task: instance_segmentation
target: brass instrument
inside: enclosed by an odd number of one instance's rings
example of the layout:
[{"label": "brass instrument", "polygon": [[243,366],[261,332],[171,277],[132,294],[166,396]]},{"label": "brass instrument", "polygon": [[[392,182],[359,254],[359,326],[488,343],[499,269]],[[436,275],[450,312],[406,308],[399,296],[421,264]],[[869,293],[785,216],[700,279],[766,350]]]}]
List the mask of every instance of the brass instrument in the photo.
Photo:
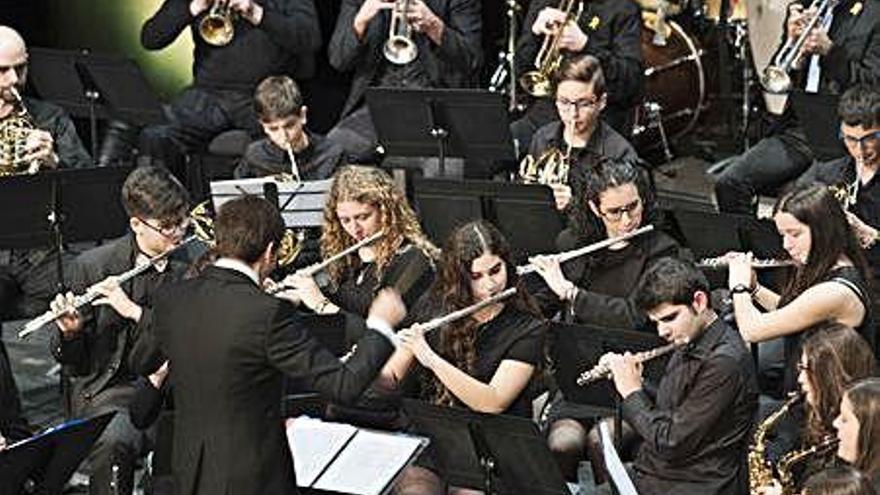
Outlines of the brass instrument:
[{"label": "brass instrument", "polygon": [[[586,386],[596,381],[611,377],[611,371],[609,367],[603,364],[599,364],[588,370],[582,373],[576,380],[577,385],[582,386]],[[671,343],[649,350],[635,353],[634,356],[639,363],[642,363],[667,354],[676,348],[676,344]]]},{"label": "brass instrument", "polygon": [[5,176],[21,174],[32,174],[37,172],[42,164],[39,160],[25,161],[27,137],[31,131],[37,129],[35,122],[29,113],[18,90],[14,86],[9,88],[9,92],[15,100],[15,108],[12,113],[0,122],[0,176]]},{"label": "brass instrument", "polygon": [[751,495],[759,495],[762,487],[772,486],[776,480],[771,466],[765,457],[766,445],[766,435],[775,425],[802,396],[796,392],[792,392],[780,408],[768,416],[756,427],[747,457],[748,464]]},{"label": "brass instrument", "polygon": [[[560,45],[562,33],[569,23],[577,23],[583,11],[583,0],[561,0],[557,10],[564,12],[565,20],[557,26],[553,32],[545,36],[534,62],[535,70],[529,71],[523,74],[519,81],[524,90],[532,96],[543,97],[550,95],[554,89],[554,78],[563,58]],[[579,5],[577,11],[573,12],[575,4]]]},{"label": "brass instrument", "polygon": [[[121,274],[116,276],[117,283],[121,284],[141,274],[192,242],[198,240],[209,245],[214,243],[213,221],[208,214],[207,200],[194,207],[189,214],[193,233],[171,248],[153,257],[146,263],[137,266]],[[300,252],[302,243],[291,230],[286,229],[278,250],[278,264],[283,266],[292,262]],[[18,333],[18,338],[24,338],[48,324],[54,321],[70,311],[68,306],[59,311],[49,310],[26,323]],[[94,289],[96,284],[87,289],[83,294],[76,295],[73,300],[72,309],[78,309],[87,305],[99,298],[100,294]]]},{"label": "brass instrument", "polygon": [[553,147],[549,148],[543,152],[536,158],[531,155],[526,155],[521,162],[519,168],[519,179],[526,184],[534,184],[549,185],[558,184],[567,185],[570,167],[570,160],[572,149],[571,141],[567,141],[565,152]]},{"label": "brass instrument", "polygon": [[860,186],[859,178],[857,176],[856,180],[851,183],[843,183],[835,185],[829,185],[828,188],[841,205],[844,211],[847,211],[856,204]]},{"label": "brass instrument", "polygon": [[[622,235],[610,238],[576,249],[557,254],[561,263],[605,248],[645,233],[652,231],[655,227],[652,225],[647,225]],[[524,275],[536,271],[535,265],[531,262],[524,265],[518,266],[516,270],[518,275]]]},{"label": "brass instrument", "polygon": [[[313,276],[333,263],[358,250],[363,247],[367,246],[378,240],[384,236],[384,232],[380,231],[368,237],[326,259],[304,268],[297,270],[294,275],[304,276],[309,277]],[[274,294],[293,288],[288,284],[281,282],[267,289],[266,292],[270,294]]]},{"label": "brass instrument", "polygon": [[[795,264],[794,260],[788,259],[752,259],[751,263],[752,269],[776,268],[794,266]],[[703,269],[723,269],[729,267],[729,260],[724,256],[718,256],[720,257],[707,258],[703,258],[696,263],[696,267]]]},{"label": "brass instrument", "polygon": [[205,42],[211,45],[220,47],[229,44],[232,40],[234,36],[234,15],[226,0],[215,0],[207,14],[199,23],[198,28],[198,33]]},{"label": "brass instrument", "polygon": [[415,43],[412,39],[412,28],[406,16],[410,5],[410,0],[394,0],[394,5],[392,9],[389,32],[389,36],[383,47],[383,53],[386,59],[390,62],[399,65],[404,65],[414,61],[418,54],[418,49]]},{"label": "brass instrument", "polygon": [[801,34],[795,39],[788,38],[776,54],[770,64],[765,68],[760,82],[767,92],[776,94],[787,93],[791,88],[792,83],[789,72],[800,63],[803,47],[811,32],[828,13],[832,11],[838,0],[813,0],[808,10],[815,9],[815,15],[809,18]]},{"label": "brass instrument", "polygon": [[782,487],[782,495],[795,495],[799,492],[793,477],[793,467],[815,457],[826,455],[838,446],[840,440],[829,434],[819,443],[808,448],[787,453],[779,461],[777,467],[777,472],[779,476],[779,481]]}]

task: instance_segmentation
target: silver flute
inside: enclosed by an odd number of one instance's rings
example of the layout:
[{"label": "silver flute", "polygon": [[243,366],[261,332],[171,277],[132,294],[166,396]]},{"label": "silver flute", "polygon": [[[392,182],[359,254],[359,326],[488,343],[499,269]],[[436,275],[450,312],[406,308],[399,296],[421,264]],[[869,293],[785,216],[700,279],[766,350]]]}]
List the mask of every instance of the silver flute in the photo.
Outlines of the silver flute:
[{"label": "silver flute", "polygon": [[[452,312],[440,317],[435,318],[423,323],[417,323],[425,333],[442,326],[470,315],[482,309],[505,299],[515,294],[517,291],[516,287],[511,287],[488,298],[466,307]],[[412,329],[412,326],[406,329]]]},{"label": "silver flute", "polygon": [[[790,259],[752,259],[751,264],[752,268],[756,269],[769,268],[775,268],[792,266],[796,263]],[[724,256],[718,256],[720,257],[707,258],[703,258],[696,263],[698,268],[707,269],[723,269],[728,267],[730,260]]]},{"label": "silver flute", "polygon": [[[358,250],[363,247],[367,246],[380,239],[384,236],[384,232],[380,231],[368,237],[330,257],[314,264],[308,266],[296,271],[295,274],[309,277],[313,276],[324,269],[331,264],[340,259]],[[275,285],[265,291],[270,294],[275,294],[294,287],[282,282]]]},{"label": "silver flute", "polygon": [[[560,263],[597,251],[637,236],[654,230],[654,225],[647,225],[640,228],[616,237],[609,238],[583,247],[554,255],[559,258]],[[518,266],[516,270],[518,275],[524,275],[533,272],[537,270],[536,266],[531,262],[524,265]]]},{"label": "silver flute", "polygon": [[[611,370],[607,365],[599,364],[594,367],[584,372],[577,378],[576,382],[578,386],[585,386],[599,380],[611,377]],[[634,356],[639,363],[642,363],[664,355],[672,351],[676,348],[676,344],[671,343],[649,350],[635,353]]]},{"label": "silver flute", "polygon": [[[73,310],[76,310],[89,304],[102,296],[95,290],[96,284],[91,286],[82,294],[74,296],[72,304],[56,310],[49,310],[26,323],[18,333],[18,337],[22,339]],[[119,285],[139,275],[152,267],[192,241],[199,240],[199,236],[193,235],[186,238],[178,244],[162,253],[150,258],[148,262],[137,266],[115,277]]]}]

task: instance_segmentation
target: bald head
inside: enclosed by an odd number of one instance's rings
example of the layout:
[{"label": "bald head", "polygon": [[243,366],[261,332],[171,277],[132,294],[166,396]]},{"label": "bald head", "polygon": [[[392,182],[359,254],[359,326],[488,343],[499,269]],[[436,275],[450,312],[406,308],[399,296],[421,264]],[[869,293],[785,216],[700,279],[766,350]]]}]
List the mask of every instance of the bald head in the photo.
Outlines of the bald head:
[{"label": "bald head", "polygon": [[0,25],[0,65],[13,65],[20,62],[27,57],[25,41],[18,32],[11,27]]}]

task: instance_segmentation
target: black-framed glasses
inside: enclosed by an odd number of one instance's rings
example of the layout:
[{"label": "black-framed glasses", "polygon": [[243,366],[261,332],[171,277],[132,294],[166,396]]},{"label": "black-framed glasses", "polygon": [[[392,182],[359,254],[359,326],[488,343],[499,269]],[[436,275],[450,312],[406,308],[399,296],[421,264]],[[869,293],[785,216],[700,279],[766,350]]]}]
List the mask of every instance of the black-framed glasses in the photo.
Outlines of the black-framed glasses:
[{"label": "black-framed glasses", "polygon": [[190,224],[190,219],[187,217],[169,222],[163,222],[158,226],[153,225],[148,221],[140,217],[136,217],[139,221],[145,225],[151,230],[167,238],[173,238],[177,236],[185,234]]},{"label": "black-framed glasses", "polygon": [[841,129],[839,132],[839,137],[846,145],[862,147],[868,144],[872,144],[880,142],[880,130],[875,131],[864,135],[860,137],[853,136],[845,134]]},{"label": "black-framed glasses", "polygon": [[599,101],[594,99],[587,99],[571,100],[561,97],[557,97],[556,102],[557,107],[562,108],[574,108],[574,110],[578,112],[584,109],[590,109],[594,108],[598,106]]},{"label": "black-framed glasses", "polygon": [[627,214],[631,217],[640,211],[642,207],[642,200],[639,198],[628,204],[602,211],[600,207],[600,214],[608,220],[616,222],[621,220],[624,214]]}]

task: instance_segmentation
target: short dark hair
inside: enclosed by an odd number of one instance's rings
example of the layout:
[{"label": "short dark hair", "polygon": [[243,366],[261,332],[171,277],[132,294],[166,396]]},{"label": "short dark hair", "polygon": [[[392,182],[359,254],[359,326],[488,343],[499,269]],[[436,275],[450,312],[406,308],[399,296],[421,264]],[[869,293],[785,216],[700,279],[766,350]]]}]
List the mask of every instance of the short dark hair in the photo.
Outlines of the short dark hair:
[{"label": "short dark hair", "polygon": [[861,126],[865,128],[870,128],[880,126],[880,92],[874,87],[863,84],[859,84],[850,88],[843,93],[838,104],[838,114],[844,124],[851,126]]},{"label": "short dark hair", "polygon": [[278,248],[284,233],[284,226],[282,218],[277,208],[268,201],[260,197],[247,195],[226,202],[219,208],[219,212],[214,223],[214,230],[216,243],[215,250],[218,256],[234,258],[250,264],[256,262],[263,254],[269,244],[273,243]]},{"label": "short dark hair", "polygon": [[803,487],[803,493],[807,495],[875,495],[876,493],[868,476],[851,466],[835,466],[814,474],[808,478]]},{"label": "short dark hair", "polygon": [[670,257],[660,259],[651,265],[643,275],[636,292],[636,304],[640,310],[646,312],[651,311],[663,304],[691,304],[695,293],[699,291],[709,295],[709,284],[704,274],[691,263]]},{"label": "short dark hair", "polygon": [[606,94],[606,84],[604,74],[599,60],[595,57],[591,55],[577,55],[572,57],[564,59],[559,69],[556,74],[555,81],[556,85],[564,81],[571,80],[583,82],[592,85],[593,94],[599,99]]},{"label": "short dark hair", "polygon": [[261,81],[256,89],[254,99],[254,109],[260,121],[270,121],[291,116],[299,112],[303,105],[303,96],[296,82],[288,76],[270,76]]},{"label": "short dark hair", "polygon": [[187,215],[189,207],[189,196],[185,188],[167,168],[156,166],[142,166],[133,170],[126,179],[122,188],[122,202],[125,210],[129,217],[144,219],[151,218],[157,219],[161,222],[177,223]]}]

